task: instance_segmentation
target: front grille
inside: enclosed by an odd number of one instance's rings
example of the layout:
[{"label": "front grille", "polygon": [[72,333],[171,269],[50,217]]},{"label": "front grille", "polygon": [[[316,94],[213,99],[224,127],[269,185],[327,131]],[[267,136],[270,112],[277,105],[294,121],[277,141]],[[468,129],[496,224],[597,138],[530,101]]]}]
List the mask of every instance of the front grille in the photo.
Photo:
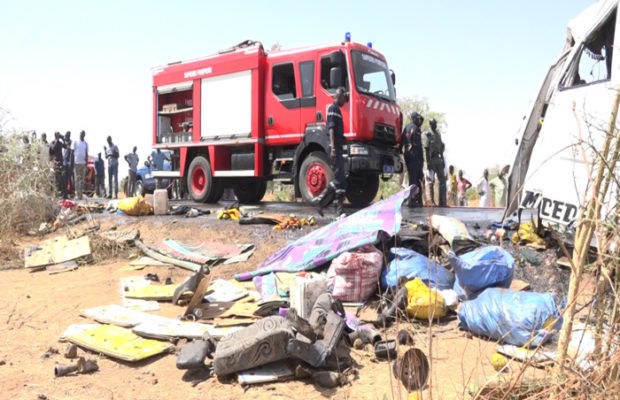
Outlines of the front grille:
[{"label": "front grille", "polygon": [[374,139],[382,143],[391,144],[396,144],[396,136],[395,127],[388,125],[376,123],[374,127]]}]

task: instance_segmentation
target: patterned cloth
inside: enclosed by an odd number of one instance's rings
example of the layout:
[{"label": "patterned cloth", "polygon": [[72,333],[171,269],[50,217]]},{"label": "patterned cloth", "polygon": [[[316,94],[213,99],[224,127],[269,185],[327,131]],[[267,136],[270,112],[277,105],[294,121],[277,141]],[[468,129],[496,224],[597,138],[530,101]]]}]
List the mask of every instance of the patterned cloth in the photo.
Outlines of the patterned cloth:
[{"label": "patterned cloth", "polygon": [[361,248],[353,252],[345,252],[333,260],[327,274],[328,287],[331,289],[333,298],[345,301],[360,302],[364,301],[374,293],[377,287],[383,264],[383,254],[373,246],[369,245]]},{"label": "patterned cloth", "polygon": [[365,245],[378,243],[385,235],[392,236],[400,230],[402,219],[401,211],[403,202],[410,197],[411,190],[415,189],[410,187],[386,199],[378,202],[347,217],[315,230],[301,238],[279,250],[258,266],[258,270],[235,274],[235,280],[243,281],[252,279],[264,299],[266,298],[260,289],[264,282],[276,281],[273,272],[298,272],[311,270],[332,260],[342,253],[354,250]]}]

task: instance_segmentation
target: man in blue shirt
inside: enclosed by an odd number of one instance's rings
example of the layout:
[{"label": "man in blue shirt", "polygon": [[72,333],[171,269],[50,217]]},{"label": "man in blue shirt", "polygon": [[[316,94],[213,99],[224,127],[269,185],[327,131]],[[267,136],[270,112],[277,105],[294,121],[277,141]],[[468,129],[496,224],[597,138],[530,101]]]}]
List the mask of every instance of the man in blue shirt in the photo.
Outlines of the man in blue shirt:
[{"label": "man in blue shirt", "polygon": [[154,165],[154,169],[158,171],[163,171],[164,169],[164,161],[168,159],[166,153],[162,153],[160,148],[156,149],[158,150],[152,152],[151,155]]},{"label": "man in blue shirt", "polygon": [[102,198],[106,196],[105,183],[105,164],[103,159],[101,153],[98,153],[98,158],[94,161],[95,173],[95,190],[98,197]]},{"label": "man in blue shirt", "polygon": [[318,208],[318,212],[322,217],[324,208],[330,203],[335,195],[337,203],[336,208],[336,214],[339,218],[343,213],[343,204],[346,191],[346,181],[344,161],[342,148],[345,143],[343,122],[340,108],[345,104],[346,98],[346,91],[343,87],[337,89],[335,96],[335,101],[327,108],[327,128],[329,133],[330,153],[330,159],[334,173],[334,177],[329,183],[325,191],[315,199],[315,204]]},{"label": "man in blue shirt", "polygon": [[109,147],[104,146],[104,149],[108,163],[108,170],[109,188],[108,199],[111,199],[114,193],[114,198],[118,198],[118,166],[119,150],[117,146],[112,142],[111,136],[107,136],[107,142]]}]

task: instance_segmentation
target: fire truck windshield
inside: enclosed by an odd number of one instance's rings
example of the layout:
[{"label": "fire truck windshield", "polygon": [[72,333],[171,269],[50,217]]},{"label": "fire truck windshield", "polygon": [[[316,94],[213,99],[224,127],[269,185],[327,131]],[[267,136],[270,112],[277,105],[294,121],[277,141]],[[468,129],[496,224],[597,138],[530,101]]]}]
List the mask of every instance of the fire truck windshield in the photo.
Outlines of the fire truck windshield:
[{"label": "fire truck windshield", "polygon": [[358,91],[361,93],[367,94],[394,102],[396,99],[394,87],[392,82],[391,75],[386,62],[370,54],[355,50],[351,52],[354,74],[355,83]]}]

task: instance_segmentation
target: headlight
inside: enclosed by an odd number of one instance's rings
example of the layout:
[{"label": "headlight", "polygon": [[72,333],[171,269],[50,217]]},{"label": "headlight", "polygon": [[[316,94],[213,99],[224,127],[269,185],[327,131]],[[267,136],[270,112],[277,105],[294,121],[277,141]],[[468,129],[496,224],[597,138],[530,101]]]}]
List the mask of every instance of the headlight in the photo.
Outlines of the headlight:
[{"label": "headlight", "polygon": [[355,145],[351,145],[349,151],[350,155],[369,155],[369,151],[367,147]]}]

